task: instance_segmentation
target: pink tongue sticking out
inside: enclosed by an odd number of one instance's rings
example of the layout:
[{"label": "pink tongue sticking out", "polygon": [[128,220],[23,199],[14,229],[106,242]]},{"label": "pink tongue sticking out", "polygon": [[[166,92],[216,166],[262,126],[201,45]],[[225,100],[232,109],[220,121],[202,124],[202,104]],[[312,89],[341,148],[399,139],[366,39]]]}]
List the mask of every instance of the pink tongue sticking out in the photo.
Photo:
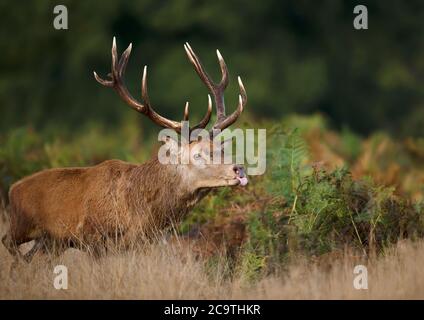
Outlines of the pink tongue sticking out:
[{"label": "pink tongue sticking out", "polygon": [[237,178],[239,181],[241,186],[243,186],[247,185],[248,181],[249,180],[245,177],[239,178],[241,177],[237,177]]}]

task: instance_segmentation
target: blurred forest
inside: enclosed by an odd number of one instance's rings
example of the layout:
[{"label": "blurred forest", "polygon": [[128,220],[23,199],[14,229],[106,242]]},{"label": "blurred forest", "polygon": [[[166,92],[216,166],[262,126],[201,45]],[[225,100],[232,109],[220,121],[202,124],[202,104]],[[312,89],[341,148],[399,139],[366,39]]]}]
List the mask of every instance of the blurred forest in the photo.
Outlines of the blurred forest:
[{"label": "blurred forest", "polygon": [[[49,1],[45,0],[12,2],[1,0],[0,5],[0,51],[0,134],[20,126],[29,126],[43,130],[50,127],[58,127],[71,132],[94,122],[116,127],[126,114],[136,117],[117,97],[113,92],[100,86],[92,77],[93,70],[104,76],[109,72],[112,36],[117,36],[120,52],[132,41],[133,51],[127,71],[126,83],[135,97],[139,96],[142,67],[149,64],[149,89],[152,102],[160,113],[176,119],[181,119],[185,101],[190,100],[193,113],[199,117],[205,111],[207,90],[198,79],[183,50],[183,43],[187,40],[193,46],[212,75],[216,77],[219,71],[214,49],[219,48],[229,66],[231,77],[227,98],[229,108],[235,107],[237,96],[236,76],[241,75],[247,88],[249,99],[247,111],[257,118],[279,118],[291,113],[322,113],[335,129],[347,128],[364,136],[376,130],[383,130],[396,137],[424,135],[424,2],[419,0],[401,1],[360,1],[368,7],[369,30],[354,30],[353,25],[353,9],[359,2],[328,0],[318,2],[306,1],[200,1],[196,0],[166,1],[149,0],[137,1]],[[56,4],[66,4],[69,15],[69,30],[55,30],[52,23],[54,18],[53,9]],[[139,118],[144,131],[152,127],[148,120]]]}]

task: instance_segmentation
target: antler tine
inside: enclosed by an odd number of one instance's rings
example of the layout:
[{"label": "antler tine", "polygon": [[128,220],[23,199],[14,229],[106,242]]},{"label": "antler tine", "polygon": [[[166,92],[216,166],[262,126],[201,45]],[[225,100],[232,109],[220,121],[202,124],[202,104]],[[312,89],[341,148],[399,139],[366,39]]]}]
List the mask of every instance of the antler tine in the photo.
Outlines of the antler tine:
[{"label": "antler tine", "polygon": [[214,83],[203,67],[199,59],[189,44],[185,42],[184,48],[190,61],[193,65],[198,75],[206,85],[213,96],[216,104],[216,108],[217,118],[216,122],[213,126],[211,133],[215,130],[219,129],[222,130],[234,123],[240,115],[244,108],[247,102],[247,96],[246,91],[240,77],[238,77],[238,81],[240,89],[238,108],[229,116],[226,117],[224,97],[224,91],[228,85],[229,81],[229,75],[227,66],[219,50],[216,51],[220,66],[222,75],[221,80],[219,84]]},{"label": "antler tine", "polygon": [[213,96],[216,104],[217,110],[217,118],[222,120],[225,116],[225,106],[223,92],[226,88],[228,84],[229,80],[228,71],[227,67],[223,58],[218,49],[217,54],[221,70],[222,75],[221,80],[219,84],[214,83],[214,82],[205,70],[198,57],[194,52],[190,45],[186,42],[184,45],[184,48],[190,61],[193,65],[197,73],[202,80],[206,85]]},{"label": "antler tine", "polygon": [[228,69],[224,60],[219,50],[217,49],[216,51],[217,55],[221,70],[222,76],[221,81],[219,85],[222,90],[225,90],[228,85],[229,81],[229,76]]},{"label": "antler tine", "polygon": [[[205,115],[201,121],[196,125],[190,128],[190,131],[192,131],[196,129],[202,129],[206,127],[210,120],[212,112],[212,103],[210,95],[208,95],[208,106],[207,111]],[[189,102],[186,102],[184,110],[184,121],[188,121],[189,119]]]},{"label": "antler tine", "polygon": [[123,78],[122,77],[125,72],[129,58],[132,48],[132,43],[130,43],[126,50],[122,53],[121,57],[118,64],[118,68],[119,78]]},{"label": "antler tine", "polygon": [[107,80],[102,79],[96,72],[97,71],[93,71],[94,76],[97,82],[98,82],[104,86],[109,87],[113,87],[114,83],[113,81]]},{"label": "antler tine", "polygon": [[144,104],[139,102],[132,97],[125,85],[123,81],[123,78],[132,48],[132,44],[124,51],[120,59],[118,61],[118,56],[116,43],[116,39],[114,36],[111,51],[112,55],[111,72],[108,76],[112,79],[108,80],[103,79],[94,71],[94,76],[97,81],[104,86],[113,88],[128,105],[135,110],[146,115],[154,122],[162,127],[174,129],[178,132],[181,132],[181,123],[176,121],[171,120],[164,117],[155,112],[151,106],[147,89],[147,66],[144,67],[142,81],[142,97],[144,101]]},{"label": "antler tine", "polygon": [[111,67],[113,78],[114,79],[118,79],[117,68],[118,55],[117,52],[116,39],[117,38],[113,37],[112,49],[111,50],[112,60]]},{"label": "antler tine", "polygon": [[199,129],[203,129],[206,127],[210,120],[212,113],[212,101],[210,96],[208,93],[208,105],[207,112],[202,120],[195,126],[190,129],[192,130]]},{"label": "antler tine", "polygon": [[229,116],[224,118],[223,121],[218,122],[214,125],[213,129],[220,129],[221,131],[233,124],[238,118],[244,109],[245,106],[247,102],[247,94],[241,79],[242,78],[238,77],[238,81],[240,89],[239,100],[237,109]]},{"label": "antler tine", "polygon": [[189,102],[187,101],[185,105],[184,111],[184,115],[183,119],[184,121],[188,121],[189,119]]},{"label": "antler tine", "polygon": [[220,65],[222,76],[221,80],[219,84],[215,84],[208,74],[204,69],[202,64],[201,64],[200,60],[191,47],[187,41],[184,45],[184,47],[189,59],[194,66],[196,71],[201,78],[206,84],[211,91],[214,91],[218,89],[225,89],[227,86],[229,81],[228,72],[225,62],[220,53],[217,49],[217,54]]},{"label": "antler tine", "polygon": [[141,95],[145,105],[147,109],[150,109],[150,101],[147,88],[147,65],[145,65],[143,69],[142,82],[141,91]]}]

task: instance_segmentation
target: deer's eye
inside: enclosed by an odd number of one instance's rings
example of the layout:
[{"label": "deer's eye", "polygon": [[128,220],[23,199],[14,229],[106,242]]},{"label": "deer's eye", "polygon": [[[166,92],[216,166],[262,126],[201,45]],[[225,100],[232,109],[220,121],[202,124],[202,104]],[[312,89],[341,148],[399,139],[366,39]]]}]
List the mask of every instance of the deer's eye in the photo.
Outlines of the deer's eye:
[{"label": "deer's eye", "polygon": [[197,160],[201,159],[202,157],[200,153],[196,153],[195,155],[194,153],[194,159]]}]

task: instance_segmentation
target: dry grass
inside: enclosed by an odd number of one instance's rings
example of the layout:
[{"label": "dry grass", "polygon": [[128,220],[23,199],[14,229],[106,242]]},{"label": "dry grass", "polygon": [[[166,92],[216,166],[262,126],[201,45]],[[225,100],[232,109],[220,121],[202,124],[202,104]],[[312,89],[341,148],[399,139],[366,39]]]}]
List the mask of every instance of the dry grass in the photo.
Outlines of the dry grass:
[{"label": "dry grass", "polygon": [[[0,299],[396,299],[424,299],[424,276],[421,269],[424,264],[424,242],[402,242],[381,257],[366,261],[346,252],[335,257],[331,255],[317,263],[299,261],[289,266],[287,271],[278,275],[268,276],[253,284],[245,284],[240,276],[230,280],[222,278],[224,273],[219,262],[214,268],[206,270],[206,262],[195,258],[188,247],[175,244],[160,243],[126,253],[114,253],[97,260],[82,252],[70,249],[62,256],[51,261],[41,256],[35,257],[32,263],[28,265],[23,262],[11,269],[13,261],[3,246],[0,246]],[[354,278],[353,269],[355,265],[361,263],[367,265],[369,290],[355,290],[352,283]],[[54,275],[53,270],[58,263],[68,267],[68,290],[56,290],[53,285]],[[2,235],[5,230],[4,222],[0,229]]]}]

